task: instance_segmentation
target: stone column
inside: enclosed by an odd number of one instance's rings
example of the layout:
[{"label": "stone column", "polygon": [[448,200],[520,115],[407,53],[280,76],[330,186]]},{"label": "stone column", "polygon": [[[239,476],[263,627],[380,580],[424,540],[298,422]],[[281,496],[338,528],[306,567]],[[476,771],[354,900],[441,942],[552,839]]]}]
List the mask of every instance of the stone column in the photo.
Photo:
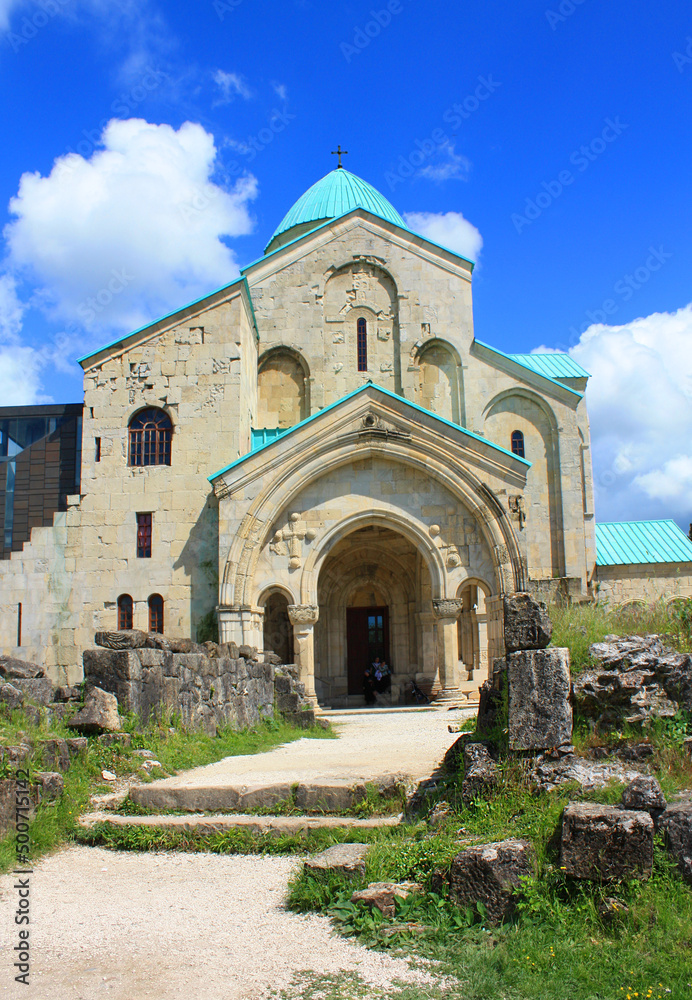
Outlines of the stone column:
[{"label": "stone column", "polygon": [[217,610],[220,643],[227,643],[234,642],[239,646],[244,644],[242,613],[240,607],[219,606]]},{"label": "stone column", "polygon": [[457,620],[463,608],[463,601],[458,599],[433,600],[433,612],[438,624],[438,635],[441,630],[442,661],[440,675],[442,690],[436,700],[437,704],[466,700],[459,689],[457,640],[458,632]]},{"label": "stone column", "polygon": [[314,627],[319,617],[319,607],[310,605],[288,605],[288,614],[294,630],[294,643],[296,662],[298,668],[300,682],[305,685],[305,699],[315,708],[319,707],[315,690],[314,659]]},{"label": "stone column", "polygon": [[486,598],[487,630],[487,649],[489,678],[493,677],[493,659],[505,657],[504,631],[504,598],[500,596]]}]

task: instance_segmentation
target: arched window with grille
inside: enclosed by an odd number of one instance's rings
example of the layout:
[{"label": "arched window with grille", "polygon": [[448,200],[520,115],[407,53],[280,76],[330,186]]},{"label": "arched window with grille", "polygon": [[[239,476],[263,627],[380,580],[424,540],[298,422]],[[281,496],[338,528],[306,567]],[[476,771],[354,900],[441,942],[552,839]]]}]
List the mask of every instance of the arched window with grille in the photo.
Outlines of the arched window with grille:
[{"label": "arched window with grille", "polygon": [[129,465],[134,466],[166,465],[171,466],[171,448],[172,426],[171,420],[163,410],[156,408],[149,408],[141,411],[134,415],[129,424]]},{"label": "arched window with grille", "polygon": [[133,600],[130,595],[124,594],[119,597],[117,602],[118,614],[118,630],[129,630],[133,628]]},{"label": "arched window with grille", "polygon": [[368,371],[367,333],[367,321],[363,318],[359,318],[357,322],[357,367],[358,371]]},{"label": "arched window with grille", "polygon": [[164,602],[162,596],[158,594],[154,594],[149,597],[148,603],[149,611],[149,631],[163,634],[164,630]]},{"label": "arched window with grille", "polygon": [[522,431],[516,430],[512,432],[511,439],[511,449],[512,453],[521,458],[525,458],[525,446],[524,435]]}]

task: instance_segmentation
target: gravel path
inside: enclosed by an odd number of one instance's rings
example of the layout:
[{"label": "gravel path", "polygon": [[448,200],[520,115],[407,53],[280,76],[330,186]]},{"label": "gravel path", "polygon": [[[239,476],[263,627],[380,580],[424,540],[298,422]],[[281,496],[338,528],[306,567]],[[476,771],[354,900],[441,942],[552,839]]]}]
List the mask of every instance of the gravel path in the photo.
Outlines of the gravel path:
[{"label": "gravel path", "polygon": [[234,784],[250,780],[253,785],[275,781],[305,782],[323,779],[342,779],[371,781],[388,774],[404,774],[415,780],[428,777],[440,762],[446,751],[458,737],[448,732],[448,725],[474,717],[477,709],[412,713],[365,713],[348,716],[331,716],[326,713],[339,735],[337,740],[303,738],[259,755],[234,756],[209,765],[182,772],[176,776],[153,784],[147,787],[186,787]]},{"label": "gravel path", "polygon": [[[0,899],[2,903],[0,997],[24,997],[30,1000],[144,1000],[261,1000],[274,990],[290,988],[294,975],[304,970],[332,974],[344,971],[357,974],[377,995],[396,996],[395,981],[421,984],[434,982],[428,974],[413,971],[405,961],[370,951],[332,934],[328,919],[315,915],[299,916],[283,909],[287,881],[297,862],[294,858],[268,858],[203,854],[146,854],[118,853],[73,846],[39,863],[31,879],[31,986],[13,983],[11,948],[16,942],[13,914],[16,896],[11,875],[0,878]],[[299,987],[292,988],[289,995],[300,997]]]}]

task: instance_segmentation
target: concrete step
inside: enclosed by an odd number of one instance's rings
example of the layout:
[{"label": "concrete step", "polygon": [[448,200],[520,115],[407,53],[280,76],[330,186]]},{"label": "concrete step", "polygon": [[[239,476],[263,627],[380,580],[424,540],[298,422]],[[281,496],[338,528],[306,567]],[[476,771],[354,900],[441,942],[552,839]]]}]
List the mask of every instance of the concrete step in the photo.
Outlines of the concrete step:
[{"label": "concrete step", "polygon": [[126,816],[102,811],[83,815],[79,819],[79,825],[87,829],[93,828],[97,823],[106,822],[121,828],[148,828],[163,831],[204,835],[224,832],[233,829],[242,829],[254,835],[269,834],[295,834],[310,830],[327,829],[373,829],[397,826],[403,821],[401,816],[374,817],[365,819],[329,816],[272,816],[211,814],[205,815],[198,814],[187,816],[170,815]]}]

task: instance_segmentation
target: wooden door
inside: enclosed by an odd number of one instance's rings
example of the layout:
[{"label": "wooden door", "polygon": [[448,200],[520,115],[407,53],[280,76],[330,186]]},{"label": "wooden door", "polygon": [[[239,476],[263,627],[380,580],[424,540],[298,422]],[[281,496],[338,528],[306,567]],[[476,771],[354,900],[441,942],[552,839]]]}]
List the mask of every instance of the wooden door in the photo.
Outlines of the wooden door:
[{"label": "wooden door", "polygon": [[373,608],[347,608],[347,643],[348,695],[363,695],[363,675],[365,668],[378,656],[389,664],[389,616],[387,607],[377,607]]}]

